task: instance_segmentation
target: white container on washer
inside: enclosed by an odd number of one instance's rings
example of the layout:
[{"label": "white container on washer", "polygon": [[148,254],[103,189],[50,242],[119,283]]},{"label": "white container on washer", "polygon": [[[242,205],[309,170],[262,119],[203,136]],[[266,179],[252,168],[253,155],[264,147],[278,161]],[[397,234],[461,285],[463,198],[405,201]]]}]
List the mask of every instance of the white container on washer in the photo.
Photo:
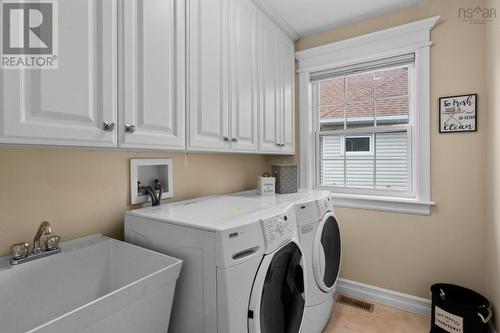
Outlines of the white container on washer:
[{"label": "white container on washer", "polygon": [[277,178],[268,176],[265,175],[270,175],[266,173],[261,177],[258,177],[258,193],[263,196],[272,195],[276,194],[275,193],[275,189],[276,179]]}]

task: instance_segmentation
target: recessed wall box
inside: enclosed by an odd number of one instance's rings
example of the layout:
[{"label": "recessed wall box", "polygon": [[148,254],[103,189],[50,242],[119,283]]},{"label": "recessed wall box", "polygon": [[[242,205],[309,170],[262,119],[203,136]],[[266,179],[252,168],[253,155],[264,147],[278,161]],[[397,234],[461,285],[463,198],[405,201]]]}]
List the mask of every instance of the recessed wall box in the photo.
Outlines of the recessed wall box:
[{"label": "recessed wall box", "polygon": [[140,182],[142,186],[155,186],[155,180],[159,180],[162,190],[162,199],[170,198],[174,198],[173,179],[173,159],[130,159],[130,180],[131,204],[145,203],[146,202],[151,201],[149,195],[143,195],[138,189],[138,182]]}]

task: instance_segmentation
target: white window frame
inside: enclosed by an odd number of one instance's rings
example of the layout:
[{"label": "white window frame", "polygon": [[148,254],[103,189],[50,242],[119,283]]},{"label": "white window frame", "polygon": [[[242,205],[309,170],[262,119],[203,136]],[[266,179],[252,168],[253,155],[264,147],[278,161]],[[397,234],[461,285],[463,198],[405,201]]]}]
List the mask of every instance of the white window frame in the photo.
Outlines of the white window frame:
[{"label": "white window frame", "polygon": [[[320,157],[317,151],[319,145],[317,132],[318,116],[314,113],[312,90],[311,73],[393,57],[411,53],[415,53],[414,72],[414,87],[410,101],[414,110],[412,127],[402,125],[408,132],[410,170],[411,168],[411,195],[400,196],[394,195],[389,196],[363,189],[352,191],[340,191],[336,188],[332,193],[336,206],[425,215],[430,215],[432,206],[436,204],[431,201],[430,174],[430,49],[431,45],[430,32],[441,18],[437,16],[419,21],[299,52],[295,53],[299,64],[300,116],[300,186],[305,189],[324,188],[319,186],[318,167]],[[394,125],[394,129],[401,125]],[[340,130],[335,134],[342,134]]]}]

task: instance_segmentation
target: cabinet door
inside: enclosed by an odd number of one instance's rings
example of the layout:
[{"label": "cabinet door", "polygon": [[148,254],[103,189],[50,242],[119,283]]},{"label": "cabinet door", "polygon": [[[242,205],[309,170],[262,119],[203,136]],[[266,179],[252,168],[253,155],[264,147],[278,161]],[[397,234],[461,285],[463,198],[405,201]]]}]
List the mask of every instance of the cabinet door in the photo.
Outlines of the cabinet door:
[{"label": "cabinet door", "polygon": [[230,37],[229,41],[230,49],[230,126],[231,151],[257,151],[258,103],[258,71],[257,64],[258,60],[257,41],[257,29],[258,9],[252,0],[230,0],[230,14],[229,25]]},{"label": "cabinet door", "polygon": [[280,98],[281,93],[279,87],[279,71],[278,46],[277,48],[278,40],[277,27],[264,14],[260,14],[260,37],[261,45],[259,63],[260,61],[260,124],[259,143],[261,152],[280,152],[281,133],[280,108]]},{"label": "cabinet door", "polygon": [[228,0],[188,0],[187,22],[188,36],[188,114],[189,133],[188,150],[227,151],[229,144],[223,139],[228,137],[228,52]]},{"label": "cabinet door", "polygon": [[102,146],[109,147],[116,146],[116,130],[104,131],[103,122],[116,123],[117,110],[116,105],[116,56],[116,0],[74,0],[72,1],[58,1],[58,33],[57,37],[59,46],[58,69],[0,70],[0,113],[0,142],[7,143],[84,146]]},{"label": "cabinet door", "polygon": [[181,0],[126,0],[121,3],[121,40],[120,80],[122,88],[120,92],[120,123],[119,130],[120,146],[132,148],[185,149],[185,77],[184,73],[185,59],[185,28],[184,24],[185,16],[185,2]]},{"label": "cabinet door", "polygon": [[287,37],[283,35],[280,40],[279,47],[279,51],[281,62],[280,74],[281,106],[280,110],[281,114],[282,127],[281,150],[284,153],[295,153],[295,123],[294,100],[294,89],[295,67],[295,56],[294,45]]}]

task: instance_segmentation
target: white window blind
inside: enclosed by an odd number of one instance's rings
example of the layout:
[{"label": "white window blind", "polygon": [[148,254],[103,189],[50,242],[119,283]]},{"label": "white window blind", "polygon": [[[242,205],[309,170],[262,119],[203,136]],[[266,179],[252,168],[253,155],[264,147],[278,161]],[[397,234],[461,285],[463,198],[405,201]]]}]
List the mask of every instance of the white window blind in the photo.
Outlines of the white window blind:
[{"label": "white window blind", "polygon": [[367,72],[375,70],[378,70],[390,67],[394,67],[407,65],[413,63],[415,58],[415,53],[406,54],[367,62],[365,62],[352,65],[322,71],[314,72],[310,74],[311,81],[317,81],[355,74],[358,73]]}]

